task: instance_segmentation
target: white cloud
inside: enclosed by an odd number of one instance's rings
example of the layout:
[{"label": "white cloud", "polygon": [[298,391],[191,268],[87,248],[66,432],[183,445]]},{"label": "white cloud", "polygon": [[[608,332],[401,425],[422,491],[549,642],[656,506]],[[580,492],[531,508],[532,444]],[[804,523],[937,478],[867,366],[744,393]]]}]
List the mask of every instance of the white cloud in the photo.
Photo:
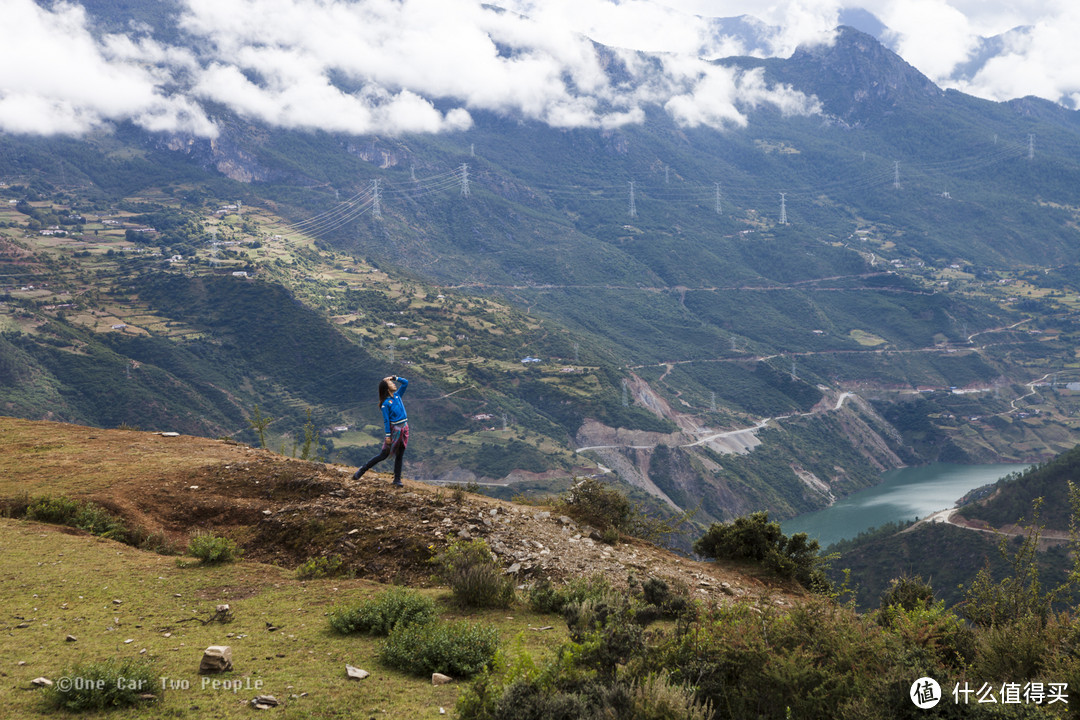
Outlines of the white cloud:
[{"label": "white cloud", "polygon": [[971,78],[958,83],[962,90],[987,98],[1001,100],[1029,95],[1035,95],[1062,103],[1073,108],[1078,108],[1077,98],[1080,93],[1080,79],[1075,70],[1080,62],[1080,45],[1076,42],[1080,33],[1080,8],[1067,4],[1056,7],[1053,15],[1035,19],[1025,30],[1008,34],[1004,52],[988,62]]},{"label": "white cloud", "polygon": [[[742,75],[706,61],[739,52],[786,57],[800,44],[830,42],[845,0],[778,0],[764,5],[758,0],[493,0],[502,10],[477,0],[185,0],[179,23],[194,41],[194,50],[160,43],[135,26],[127,33],[94,37],[81,6],[62,2],[45,9],[30,0],[6,0],[4,21],[0,26],[0,131],[75,134],[126,119],[152,130],[214,135],[215,129],[202,107],[209,100],[276,126],[358,133],[440,132],[467,128],[475,112],[495,111],[563,127],[612,127],[642,121],[649,105],[664,107],[680,124],[722,127],[745,123],[746,109],[768,103],[793,114],[819,111],[813,101],[788,88],[768,86],[761,76]],[[891,28],[893,44],[906,59],[941,85],[1000,100],[1031,93],[1070,104],[1080,95],[1080,82],[1073,70],[1080,60],[1080,10],[1067,0],[865,0],[861,3]],[[968,78],[958,74],[983,36],[1007,31],[1019,24],[1029,28],[1011,35],[1005,51]],[[751,14],[761,19],[751,48],[738,37],[720,34],[713,19]],[[627,69],[613,76],[594,43],[606,44]],[[25,62],[31,56],[48,62]]]},{"label": "white cloud", "polygon": [[111,50],[98,44],[89,33],[83,8],[63,2],[45,10],[29,0],[8,0],[4,5],[3,21],[0,25],[0,131],[41,134],[79,134],[114,121],[126,119],[153,126],[168,118],[171,125],[193,132],[212,132],[212,127],[198,106],[184,100],[167,98],[158,85],[160,78],[153,69],[124,56],[124,50],[137,46],[118,44]]},{"label": "white cloud", "polygon": [[[671,107],[680,121],[722,125],[741,120],[734,71],[710,68],[710,76],[729,75],[727,83],[713,79],[712,84],[732,91],[706,101],[708,107],[697,113],[689,105],[704,97],[697,89],[704,71],[699,55],[706,37],[704,21],[643,0],[581,0],[577,2],[506,0],[503,11],[471,0],[189,0],[181,25],[212,48],[214,63],[201,76],[194,92],[264,121],[288,127],[315,127],[352,132],[428,132],[465,127],[467,113],[484,110],[511,114],[561,127],[613,127],[644,118],[644,104],[665,104],[678,97]],[[655,76],[655,64],[631,60],[629,81],[613,86],[593,41],[613,46],[669,53],[661,64],[666,74]],[[753,102],[769,102],[769,90],[756,86]],[[440,115],[433,104],[457,106],[454,112]],[[777,102],[790,103],[790,90],[777,93]]]}]

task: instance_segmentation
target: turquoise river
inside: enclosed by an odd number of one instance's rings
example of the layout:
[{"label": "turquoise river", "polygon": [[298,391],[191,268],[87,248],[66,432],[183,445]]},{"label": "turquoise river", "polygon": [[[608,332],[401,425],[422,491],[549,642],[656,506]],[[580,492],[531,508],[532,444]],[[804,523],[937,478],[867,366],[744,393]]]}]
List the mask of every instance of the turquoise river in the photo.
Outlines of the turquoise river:
[{"label": "turquoise river", "polygon": [[881,484],[839,499],[830,507],[783,521],[781,525],[785,534],[805,532],[812,538],[817,538],[823,548],[842,539],[851,538],[868,529],[891,522],[922,518],[936,511],[952,507],[956,501],[972,489],[991,483],[1008,474],[1024,470],[1028,465],[999,464],[987,465],[965,465],[937,463],[931,465],[893,470],[883,474]]}]

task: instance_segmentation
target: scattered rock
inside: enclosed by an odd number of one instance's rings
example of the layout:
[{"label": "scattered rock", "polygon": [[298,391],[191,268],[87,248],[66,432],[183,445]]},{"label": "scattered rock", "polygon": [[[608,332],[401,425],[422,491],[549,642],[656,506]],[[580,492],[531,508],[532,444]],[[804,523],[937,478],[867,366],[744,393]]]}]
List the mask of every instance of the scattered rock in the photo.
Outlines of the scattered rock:
[{"label": "scattered rock", "polygon": [[30,626],[28,622],[24,622],[15,626],[16,629],[25,629],[30,627],[28,626]]},{"label": "scattered rock", "polygon": [[37,677],[31,681],[31,685],[35,687],[52,687],[54,683],[50,679],[43,677]]},{"label": "scattered rock", "polygon": [[256,709],[263,710],[270,709],[281,704],[273,695],[259,695],[251,700],[251,705]]},{"label": "scattered rock", "polygon": [[432,684],[436,686],[443,685],[451,682],[452,678],[444,674],[436,672],[432,674]]},{"label": "scattered rock", "polygon": [[77,637],[70,634],[66,636],[65,641],[68,642],[75,642],[77,641]]},{"label": "scattered rock", "polygon": [[520,572],[522,566],[520,562],[515,562],[504,571],[504,574],[515,574]]},{"label": "scattered rock", "polygon": [[199,673],[203,674],[218,673],[228,671],[233,668],[230,646],[208,646],[205,651],[199,667]]},{"label": "scattered rock", "polygon": [[347,664],[346,666],[347,678],[361,680],[370,676],[370,672]]}]

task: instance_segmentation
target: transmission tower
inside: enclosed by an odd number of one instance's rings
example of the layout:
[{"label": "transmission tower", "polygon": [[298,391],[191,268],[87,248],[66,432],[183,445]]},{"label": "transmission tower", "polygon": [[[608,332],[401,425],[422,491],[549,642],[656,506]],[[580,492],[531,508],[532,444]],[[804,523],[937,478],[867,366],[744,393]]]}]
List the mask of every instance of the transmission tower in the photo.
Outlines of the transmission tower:
[{"label": "transmission tower", "polygon": [[1032,160],[1034,156],[1034,135],[1029,133],[1028,154],[1028,159]]},{"label": "transmission tower", "polygon": [[410,165],[410,178],[413,183],[417,183],[417,179],[415,175],[415,165]]},{"label": "transmission tower", "polygon": [[580,362],[579,357],[579,343],[575,341],[573,344],[574,352],[574,360],[576,364]]},{"label": "transmission tower", "polygon": [[715,391],[711,391],[710,408],[710,412],[716,412],[717,409],[716,404],[716,395]]},{"label": "transmission tower", "polygon": [[899,172],[899,161],[894,161],[894,189],[900,189]]},{"label": "transmission tower", "polygon": [[468,164],[464,163],[461,166],[461,195],[467,198],[470,194],[468,172]]},{"label": "transmission tower", "polygon": [[389,363],[392,364],[395,362],[396,348],[396,343],[392,343],[388,346],[389,354]]},{"label": "transmission tower", "polygon": [[669,184],[670,180],[670,170],[669,166],[665,166],[665,184]]},{"label": "transmission tower", "polygon": [[380,196],[379,180],[375,179],[373,182],[373,199],[372,214],[375,219],[382,219]]},{"label": "transmission tower", "polygon": [[629,403],[628,390],[628,385],[627,381],[623,378],[622,385],[622,403],[624,407],[628,407]]},{"label": "transmission tower", "polygon": [[722,215],[721,195],[721,188],[720,183],[715,183],[715,211],[717,215]]},{"label": "transmission tower", "polygon": [[631,218],[636,217],[635,192],[635,185],[634,181],[629,181],[629,214]]},{"label": "transmission tower", "polygon": [[220,252],[220,245],[217,239],[217,227],[210,229],[212,250],[211,259],[211,265],[216,268],[220,263],[219,250]]},{"label": "transmission tower", "polygon": [[779,224],[784,225],[789,224],[787,223],[786,206],[786,193],[780,193],[781,200],[781,204]]}]

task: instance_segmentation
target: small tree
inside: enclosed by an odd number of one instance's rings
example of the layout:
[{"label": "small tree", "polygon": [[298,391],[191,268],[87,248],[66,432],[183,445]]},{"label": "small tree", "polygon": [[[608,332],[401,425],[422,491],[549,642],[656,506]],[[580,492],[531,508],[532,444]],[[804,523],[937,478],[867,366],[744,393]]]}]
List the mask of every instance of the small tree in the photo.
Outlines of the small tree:
[{"label": "small tree", "polygon": [[966,590],[962,610],[965,617],[974,624],[986,627],[997,626],[1025,620],[1037,620],[1040,625],[1045,625],[1051,614],[1053,605],[1058,599],[1071,593],[1080,580],[1080,558],[1076,557],[1078,538],[1074,524],[1080,498],[1074,485],[1069,481],[1069,496],[1073,509],[1073,518],[1070,522],[1075,566],[1064,584],[1044,592],[1039,577],[1037,551],[1043,527],[1040,523],[1040,509],[1043,498],[1036,498],[1033,502],[1031,522],[1014,555],[1010,554],[1008,536],[1000,535],[998,550],[1011,566],[1011,575],[995,582],[988,563],[981,569]]},{"label": "small tree", "polygon": [[273,422],[273,418],[262,415],[258,404],[256,404],[251,418],[248,425],[257,433],[262,448],[267,448],[265,434],[266,428]]},{"label": "small tree", "polygon": [[306,414],[306,422],[303,428],[303,441],[300,445],[300,457],[304,460],[323,460],[322,452],[323,448],[318,433],[312,420],[312,410],[308,408]]}]

